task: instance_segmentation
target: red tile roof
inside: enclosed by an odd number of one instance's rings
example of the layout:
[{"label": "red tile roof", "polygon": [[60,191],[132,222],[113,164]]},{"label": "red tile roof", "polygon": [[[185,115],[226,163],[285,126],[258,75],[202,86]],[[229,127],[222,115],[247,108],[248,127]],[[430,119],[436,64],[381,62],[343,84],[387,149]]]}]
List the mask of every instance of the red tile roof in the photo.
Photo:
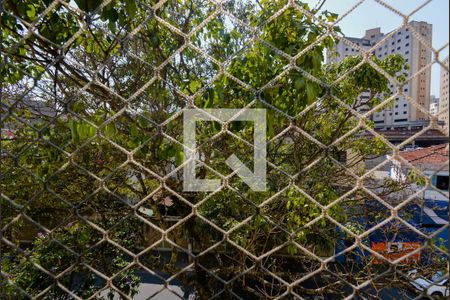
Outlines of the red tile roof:
[{"label": "red tile roof", "polygon": [[449,158],[449,144],[440,144],[442,145],[430,146],[432,147],[423,148],[411,151],[407,151],[400,153],[400,156],[405,159],[409,162],[414,165],[442,165],[448,162]]}]

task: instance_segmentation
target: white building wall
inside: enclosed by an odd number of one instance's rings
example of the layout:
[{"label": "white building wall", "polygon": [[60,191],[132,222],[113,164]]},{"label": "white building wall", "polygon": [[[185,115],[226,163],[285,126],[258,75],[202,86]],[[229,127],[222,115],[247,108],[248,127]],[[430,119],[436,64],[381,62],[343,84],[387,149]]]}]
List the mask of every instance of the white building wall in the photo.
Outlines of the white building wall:
[{"label": "white building wall", "polygon": [[[401,54],[410,66],[409,75],[415,74],[429,63],[431,62],[431,52],[423,46],[408,28],[402,28],[383,43],[374,49],[373,53],[377,58],[382,59],[391,54]],[[378,127],[386,127],[402,125],[406,126],[416,121],[426,120],[427,116],[420,112],[402,95],[398,95],[395,99],[395,104],[373,115],[373,120]],[[401,92],[423,106],[426,110],[429,109],[431,84],[431,70],[428,70],[409,83],[405,84]],[[375,28],[366,31],[364,38],[346,38],[350,41],[366,50],[370,49],[387,36],[381,32],[380,28]],[[335,53],[330,53],[328,57],[328,62],[336,62],[340,61],[346,57],[360,54],[357,50],[346,44],[341,40],[336,48]],[[425,39],[431,44],[432,32],[432,25],[424,22],[419,22],[413,21],[408,24]],[[392,93],[397,93],[397,87],[392,84],[390,86]],[[363,97],[368,95],[360,95]]]},{"label": "white building wall", "polygon": [[430,110],[429,108],[430,114],[434,115],[438,115],[439,111],[439,98],[434,97],[436,96],[431,96],[430,103]]},{"label": "white building wall", "polygon": [[[440,88],[440,95],[439,112],[444,114],[439,117],[445,122],[444,128],[448,136],[449,130],[449,110],[448,112],[449,106],[449,73],[446,69],[442,67],[441,69]],[[443,62],[448,66],[449,64],[449,59],[448,58]],[[445,112],[447,113],[442,113]]]}]

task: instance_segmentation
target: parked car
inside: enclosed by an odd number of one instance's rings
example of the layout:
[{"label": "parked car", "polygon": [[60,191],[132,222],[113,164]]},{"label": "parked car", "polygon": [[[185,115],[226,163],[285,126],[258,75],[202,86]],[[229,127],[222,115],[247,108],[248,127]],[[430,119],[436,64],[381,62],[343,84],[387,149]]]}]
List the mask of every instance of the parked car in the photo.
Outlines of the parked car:
[{"label": "parked car", "polygon": [[408,273],[411,278],[410,284],[418,290],[422,292],[425,291],[427,295],[434,297],[446,297],[450,296],[449,280],[448,275],[444,272],[438,272],[430,279],[424,277],[418,274],[416,269]]}]

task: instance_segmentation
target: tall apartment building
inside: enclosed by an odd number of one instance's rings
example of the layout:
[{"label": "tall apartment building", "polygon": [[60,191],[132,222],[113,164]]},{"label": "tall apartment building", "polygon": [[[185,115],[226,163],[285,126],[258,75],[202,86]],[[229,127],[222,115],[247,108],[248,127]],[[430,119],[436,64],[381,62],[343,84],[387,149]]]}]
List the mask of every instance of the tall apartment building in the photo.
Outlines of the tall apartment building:
[{"label": "tall apartment building", "polygon": [[[404,27],[391,36],[382,44],[373,49],[373,54],[382,59],[387,56],[393,54],[401,54],[410,66],[409,75],[414,74],[420,71],[432,61],[432,52],[413,35],[409,28]],[[408,127],[413,127],[417,125],[422,125],[429,119],[428,115],[415,108],[405,97],[400,96],[395,98],[395,103],[392,107],[388,106],[385,110],[378,112],[372,116],[377,128]],[[431,79],[431,69],[427,69],[405,85],[403,93],[428,110],[430,105]],[[346,37],[346,39],[366,50],[371,49],[387,36],[387,34],[382,33],[380,28],[368,29],[363,38]],[[335,51],[331,51],[328,55],[328,62],[338,62],[349,56],[355,55],[359,55],[358,50],[348,45],[341,40],[336,46]],[[413,21],[409,23],[409,27],[419,34],[430,44],[432,44],[432,25],[425,22]],[[359,101],[363,104],[369,100],[369,93],[363,93],[360,97]],[[397,88],[394,84],[390,84],[391,91],[397,92]],[[360,110],[364,111],[369,108],[363,105]]]},{"label": "tall apartment building", "polygon": [[[439,112],[443,112],[445,111],[447,112],[440,116],[440,119],[444,121],[445,123],[444,127],[446,131],[446,132],[448,136],[449,130],[449,110],[448,112],[449,106],[449,73],[446,69],[442,67],[441,69],[440,84],[440,95]],[[448,58],[443,62],[448,66],[449,64],[449,58]]]},{"label": "tall apartment building", "polygon": [[429,110],[430,114],[435,115],[437,115],[439,112],[439,98],[433,95],[431,95],[430,102],[430,106]]}]

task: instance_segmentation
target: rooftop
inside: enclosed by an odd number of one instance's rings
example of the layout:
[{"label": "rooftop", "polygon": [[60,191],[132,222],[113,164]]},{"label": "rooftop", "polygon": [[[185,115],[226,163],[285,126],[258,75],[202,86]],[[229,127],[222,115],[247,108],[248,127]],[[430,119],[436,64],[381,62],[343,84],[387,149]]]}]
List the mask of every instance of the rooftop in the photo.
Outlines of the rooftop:
[{"label": "rooftop", "polygon": [[405,159],[410,163],[416,166],[423,165],[437,165],[442,166],[448,163],[449,157],[449,144],[440,144],[442,145],[431,146],[431,147],[416,149],[418,150],[407,151],[400,153],[400,156]]}]

